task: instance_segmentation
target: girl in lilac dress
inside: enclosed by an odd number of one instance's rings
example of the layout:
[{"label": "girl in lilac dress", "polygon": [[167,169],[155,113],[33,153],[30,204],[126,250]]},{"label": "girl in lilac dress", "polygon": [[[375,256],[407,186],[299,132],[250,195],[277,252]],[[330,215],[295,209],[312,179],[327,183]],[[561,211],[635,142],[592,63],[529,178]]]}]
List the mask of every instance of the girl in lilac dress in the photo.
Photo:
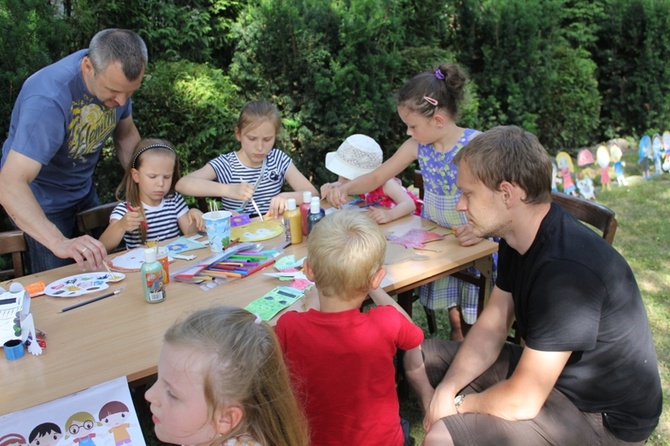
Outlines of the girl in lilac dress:
[{"label": "girl in lilac dress", "polygon": [[[451,162],[455,154],[480,132],[456,125],[460,103],[464,96],[465,76],[455,64],[445,63],[436,69],[424,72],[409,80],[398,93],[397,110],[400,117],[407,127],[407,134],[411,137],[403,143],[393,156],[372,172],[361,176],[352,181],[329,190],[327,196],[331,205],[338,206],[346,202],[348,196],[370,192],[399,174],[417,160],[421,169],[424,183],[423,207],[421,216],[453,230],[461,245],[470,246],[483,240],[475,236],[464,215],[455,209],[460,193],[455,185],[457,169]],[[448,308],[451,328],[451,339],[460,340],[477,318],[478,288],[453,277],[449,276],[420,287],[421,303],[432,309]],[[473,269],[474,274],[480,273]]]}]

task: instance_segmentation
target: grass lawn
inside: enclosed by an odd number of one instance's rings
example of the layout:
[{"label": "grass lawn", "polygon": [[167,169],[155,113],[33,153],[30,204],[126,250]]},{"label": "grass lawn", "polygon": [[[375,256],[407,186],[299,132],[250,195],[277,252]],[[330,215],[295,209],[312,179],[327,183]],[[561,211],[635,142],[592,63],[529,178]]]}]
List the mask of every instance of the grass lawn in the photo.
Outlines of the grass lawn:
[{"label": "grass lawn", "polygon": [[[596,201],[616,211],[618,226],[613,245],[627,260],[635,273],[646,306],[658,356],[664,398],[664,412],[657,428],[648,441],[648,445],[670,445],[670,414],[667,410],[670,393],[670,313],[670,218],[670,174],[666,173],[643,182],[638,176],[637,154],[630,152],[624,157],[627,161],[626,174],[631,175],[628,187],[617,187],[615,178],[610,191],[596,191]],[[401,400],[401,415],[411,422],[411,435],[416,445],[420,445],[424,437],[421,425],[422,414],[417,408],[416,403],[411,396],[409,400]],[[448,321],[445,311],[438,311],[438,337],[448,338]],[[424,328],[424,332],[429,336],[423,308],[416,302],[413,311],[413,318]]]}]

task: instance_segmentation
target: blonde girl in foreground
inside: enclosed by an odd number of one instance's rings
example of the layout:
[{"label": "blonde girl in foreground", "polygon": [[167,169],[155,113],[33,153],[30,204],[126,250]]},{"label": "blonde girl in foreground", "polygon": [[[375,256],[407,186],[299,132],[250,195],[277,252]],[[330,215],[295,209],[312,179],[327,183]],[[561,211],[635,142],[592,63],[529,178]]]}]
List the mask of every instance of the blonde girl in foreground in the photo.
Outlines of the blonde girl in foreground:
[{"label": "blonde girl in foreground", "polygon": [[291,390],[288,374],[274,330],[257,316],[237,307],[217,306],[195,312],[182,321],[175,324],[167,330],[158,363],[158,380],[144,395],[150,404],[157,437],[163,442],[185,445],[239,446],[306,446],[309,442],[306,421]]}]

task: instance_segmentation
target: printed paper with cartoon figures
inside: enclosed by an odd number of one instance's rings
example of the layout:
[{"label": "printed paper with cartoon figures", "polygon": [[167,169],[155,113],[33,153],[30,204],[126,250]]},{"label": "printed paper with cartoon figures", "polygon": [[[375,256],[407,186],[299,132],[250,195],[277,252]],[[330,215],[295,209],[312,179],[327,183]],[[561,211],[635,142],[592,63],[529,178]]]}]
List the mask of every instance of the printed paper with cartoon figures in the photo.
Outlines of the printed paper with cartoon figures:
[{"label": "printed paper with cartoon figures", "polygon": [[68,396],[34,407],[0,417],[0,444],[27,446],[68,446],[72,445],[87,446],[113,446],[121,444],[125,446],[142,446],[146,444],[135,411],[125,377],[121,377]]}]

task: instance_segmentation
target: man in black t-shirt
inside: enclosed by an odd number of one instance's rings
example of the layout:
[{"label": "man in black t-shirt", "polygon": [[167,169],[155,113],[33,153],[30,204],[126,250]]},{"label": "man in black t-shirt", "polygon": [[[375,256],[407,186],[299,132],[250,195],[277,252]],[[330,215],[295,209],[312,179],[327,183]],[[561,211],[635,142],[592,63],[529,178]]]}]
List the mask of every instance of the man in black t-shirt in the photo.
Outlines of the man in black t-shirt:
[{"label": "man in black t-shirt", "polygon": [[[462,343],[433,339],[405,356],[406,375],[425,409],[426,445],[473,444],[643,444],[656,426],[663,406],[657,360],[646,313],[634,275],[624,258],[603,239],[551,201],[551,160],[535,136],[515,126],[493,128],[473,139],[453,160],[458,166],[457,184],[463,193],[456,209],[465,213],[477,237],[501,237],[497,282],[486,308]],[[506,336],[515,318],[525,347],[505,343]]]}]

